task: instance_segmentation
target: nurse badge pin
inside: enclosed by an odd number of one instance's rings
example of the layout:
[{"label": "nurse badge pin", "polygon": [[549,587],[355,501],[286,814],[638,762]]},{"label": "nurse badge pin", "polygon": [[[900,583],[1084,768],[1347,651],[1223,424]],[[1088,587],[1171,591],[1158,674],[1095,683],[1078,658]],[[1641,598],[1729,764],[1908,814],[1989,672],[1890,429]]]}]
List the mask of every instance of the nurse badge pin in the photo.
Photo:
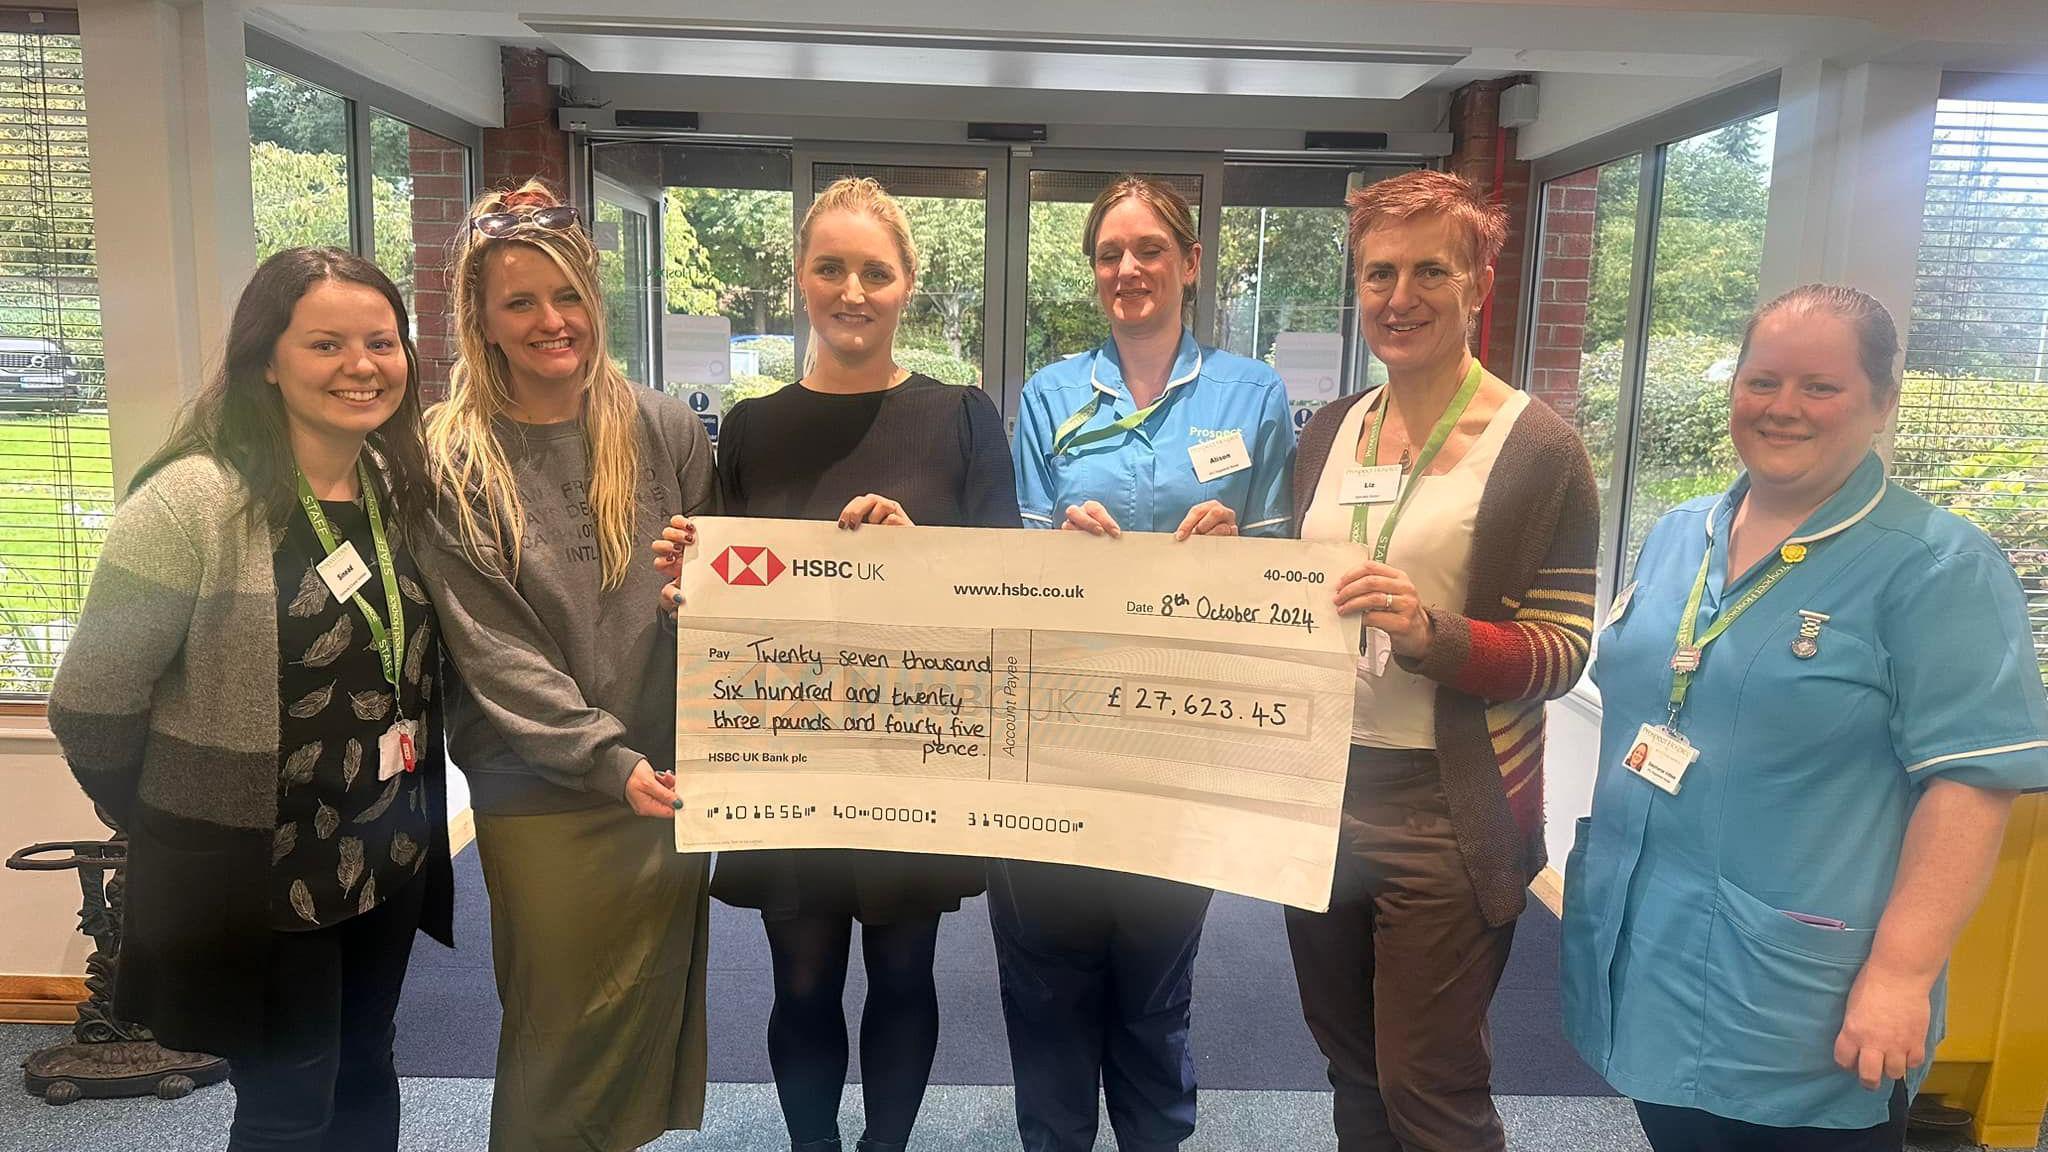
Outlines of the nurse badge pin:
[{"label": "nurse badge pin", "polygon": [[1826,614],[1805,610],[1798,610],[1802,621],[1798,635],[1791,644],[1791,652],[1797,659],[1808,660],[1817,655],[1819,650],[1818,641],[1821,631],[1821,627],[1830,617]]}]

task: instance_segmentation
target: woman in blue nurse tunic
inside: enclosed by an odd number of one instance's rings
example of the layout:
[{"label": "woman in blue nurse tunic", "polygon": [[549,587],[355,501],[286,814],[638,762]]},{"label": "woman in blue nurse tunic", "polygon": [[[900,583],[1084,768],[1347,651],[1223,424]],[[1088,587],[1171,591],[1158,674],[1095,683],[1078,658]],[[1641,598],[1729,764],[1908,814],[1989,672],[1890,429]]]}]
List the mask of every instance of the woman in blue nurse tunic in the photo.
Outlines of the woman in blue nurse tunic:
[{"label": "woman in blue nurse tunic", "polygon": [[2019,583],[2000,550],[1977,528],[1889,482],[1872,444],[1898,400],[1896,329],[1881,303],[1854,289],[1810,285],[1767,304],[1750,323],[1732,386],[1731,434],[1746,471],[1725,494],[1685,504],[1656,523],[1599,639],[1593,674],[1604,702],[1601,760],[1590,818],[1581,820],[1567,866],[1563,954],[1566,1031],[1581,1055],[1636,1107],[1657,1152],[1838,1152],[1903,1148],[1905,1108],[1942,1034],[1944,963],[1989,877],[2014,795],[2048,787],[2048,713]]},{"label": "woman in blue nurse tunic", "polygon": [[[1184,321],[1201,258],[1190,207],[1170,186],[1125,176],[1095,200],[1082,237],[1113,337],[1100,348],[1045,367],[1024,387],[1016,443],[1019,505],[1026,525],[1118,536],[1125,529],[1191,535],[1286,535],[1291,527],[1293,437],[1284,387],[1275,370],[1261,363],[1197,344]],[[1188,1040],[1192,966],[1211,892],[1148,877],[1010,860],[991,866],[989,896],[1015,1081],[1019,1129],[1025,1152],[1087,1152],[1095,1143],[1099,1086],[1121,1150],[1149,1152],[1176,1148],[1195,1127],[1195,1082]]]}]

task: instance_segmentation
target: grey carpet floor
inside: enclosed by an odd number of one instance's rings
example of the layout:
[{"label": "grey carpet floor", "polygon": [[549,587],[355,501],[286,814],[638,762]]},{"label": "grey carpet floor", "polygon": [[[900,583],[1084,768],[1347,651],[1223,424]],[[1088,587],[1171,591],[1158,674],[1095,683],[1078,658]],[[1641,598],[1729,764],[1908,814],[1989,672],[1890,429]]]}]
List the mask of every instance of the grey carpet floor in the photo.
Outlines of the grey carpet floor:
[{"label": "grey carpet floor", "polygon": [[[1302,1019],[1280,907],[1219,892],[1207,917],[1195,972],[1193,1042],[1201,1085],[1218,1089],[1317,1092],[1327,1088],[1323,1062]],[[488,906],[473,847],[456,857],[456,949],[451,951],[420,938],[416,943],[398,1019],[397,1063],[402,1076],[491,1077],[494,1068],[499,1010],[492,974]],[[1490,1014],[1496,1091],[1509,1095],[1595,1096],[1612,1092],[1580,1059],[1563,1037],[1558,992],[1558,920],[1533,897],[1516,930],[1513,950]],[[995,954],[985,899],[977,898],[942,919],[935,968],[943,1024],[932,1075],[933,1084],[1001,1086],[1012,1081],[997,983]],[[710,912],[710,1067],[714,1080],[736,1083],[770,1082],[765,1037],[773,975],[759,914],[713,901]],[[865,988],[856,945],[846,993],[855,1049]]]},{"label": "grey carpet floor", "polygon": [[[0,1152],[206,1152],[223,1148],[234,1101],[231,1087],[223,1085],[202,1089],[184,1101],[84,1101],[61,1108],[50,1107],[11,1087],[0,1087]],[[1319,1092],[1225,1090],[1203,1092],[1200,1126],[1184,1152],[1326,1152],[1336,1146],[1328,1128],[1329,1096]],[[1628,1103],[1611,1097],[1501,1096],[1499,1100],[1513,1152],[1647,1152]],[[401,1148],[423,1152],[486,1152],[491,1080],[408,1077],[402,1082],[404,1115]],[[1011,1152],[1018,1148],[1007,1087],[948,1084],[930,1089],[912,1145],[913,1152]],[[698,1133],[674,1133],[647,1147],[665,1152],[782,1152],[788,1148],[771,1086],[727,1083],[712,1086],[706,1127]],[[0,1067],[12,1069],[35,1047],[63,1038],[65,1029],[0,1024]],[[858,1132],[860,1109],[857,1092],[850,1092],[841,1114],[845,1132]],[[1948,1152],[1973,1146],[1951,1142],[1912,1144],[1913,1152]],[[1105,1124],[1097,1152],[1113,1149]],[[2047,1130],[2037,1152],[2048,1152]]]}]

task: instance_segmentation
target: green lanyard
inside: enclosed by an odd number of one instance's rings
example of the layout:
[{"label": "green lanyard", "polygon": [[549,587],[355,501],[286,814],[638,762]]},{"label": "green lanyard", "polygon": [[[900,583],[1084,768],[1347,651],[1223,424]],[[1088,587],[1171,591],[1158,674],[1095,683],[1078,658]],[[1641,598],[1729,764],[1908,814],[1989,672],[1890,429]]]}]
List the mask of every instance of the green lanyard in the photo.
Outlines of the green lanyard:
[{"label": "green lanyard", "polygon": [[[1413,480],[1404,479],[1401,489],[1381,528],[1374,550],[1373,562],[1385,564],[1397,522],[1416,489],[1416,482],[1428,468],[1468,409],[1483,380],[1482,366],[1475,358],[1458,392],[1435,425],[1413,467]],[[1361,504],[1354,507],[1350,535],[1351,543],[1365,544],[1368,528],[1369,505]],[[1366,455],[1371,462],[1377,463],[1386,399],[1383,394],[1379,410],[1374,416]]]},{"label": "green lanyard", "polygon": [[1674,726],[1685,701],[1693,675],[1699,667],[1704,650],[1808,555],[1806,545],[1789,542],[1780,548],[1778,561],[1758,581],[1754,587],[1735,602],[1723,609],[1704,634],[1695,637],[1698,615],[1703,599],[1712,559],[1711,539],[1690,592],[1679,625],[1671,667],[1674,673],[1669,699],[1667,726]]},{"label": "green lanyard", "polygon": [[[364,616],[378,649],[385,677],[394,689],[395,695],[400,694],[405,642],[403,608],[393,556],[385,533],[377,497],[367,468],[359,459],[358,473],[370,523],[377,565],[380,571],[390,617],[389,627],[358,591],[352,598]],[[339,547],[323,511],[303,475],[295,470],[300,499],[313,528],[328,555],[332,556]]]},{"label": "green lanyard", "polygon": [[1101,428],[1077,435],[1099,410],[1104,393],[1098,389],[1088,403],[1062,423],[1055,433],[1051,455],[1057,456],[1070,449],[1076,449],[1118,436],[1139,426],[1168,399],[1174,390],[1170,388],[1151,404]]}]

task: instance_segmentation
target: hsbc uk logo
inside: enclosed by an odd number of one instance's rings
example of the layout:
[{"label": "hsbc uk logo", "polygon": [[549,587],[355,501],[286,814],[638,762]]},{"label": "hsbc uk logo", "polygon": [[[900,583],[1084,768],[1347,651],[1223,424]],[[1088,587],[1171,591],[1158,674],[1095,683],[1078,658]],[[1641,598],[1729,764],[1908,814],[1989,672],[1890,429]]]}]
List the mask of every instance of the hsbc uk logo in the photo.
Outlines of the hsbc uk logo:
[{"label": "hsbc uk logo", "polygon": [[786,565],[776,554],[764,547],[731,546],[724,549],[712,562],[711,566],[716,575],[728,585],[741,586],[766,586],[786,572]]},{"label": "hsbc uk logo", "polygon": [[885,581],[884,564],[833,559],[798,559],[787,563],[765,546],[731,546],[724,549],[711,563],[712,570],[722,581],[733,586],[767,586],[786,573],[796,577],[872,581]]}]

